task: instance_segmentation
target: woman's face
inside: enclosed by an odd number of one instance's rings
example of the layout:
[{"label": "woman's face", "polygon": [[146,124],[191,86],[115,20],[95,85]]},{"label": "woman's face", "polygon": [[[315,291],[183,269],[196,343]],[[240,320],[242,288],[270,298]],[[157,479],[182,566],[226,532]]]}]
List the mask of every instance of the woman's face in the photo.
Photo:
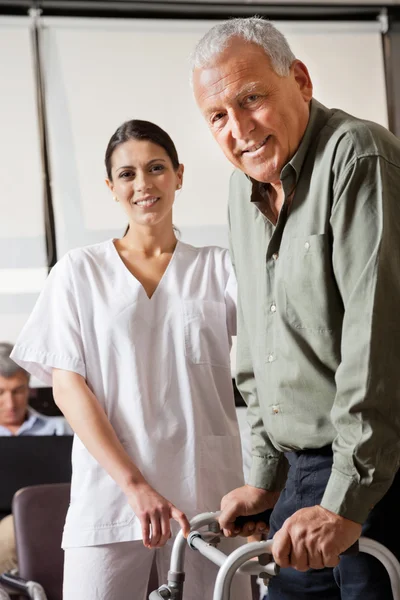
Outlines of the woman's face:
[{"label": "woman's face", "polygon": [[130,225],[155,226],[167,219],[172,227],[172,211],[176,190],[181,187],[183,174],[183,164],[175,170],[171,160],[164,148],[149,141],[139,141],[131,139],[119,145],[114,151],[111,158],[112,180],[105,180],[108,186],[127,214]]}]

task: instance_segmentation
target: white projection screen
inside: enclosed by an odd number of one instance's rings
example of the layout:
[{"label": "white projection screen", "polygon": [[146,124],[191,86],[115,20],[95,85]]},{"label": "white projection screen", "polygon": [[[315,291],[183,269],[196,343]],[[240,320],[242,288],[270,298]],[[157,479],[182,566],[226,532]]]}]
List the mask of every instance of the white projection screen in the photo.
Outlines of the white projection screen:
[{"label": "white projection screen", "polygon": [[0,18],[0,179],[2,186],[0,197],[0,340],[13,342],[32,309],[47,274],[42,181],[39,135],[35,98],[35,85],[30,32],[28,18]]}]

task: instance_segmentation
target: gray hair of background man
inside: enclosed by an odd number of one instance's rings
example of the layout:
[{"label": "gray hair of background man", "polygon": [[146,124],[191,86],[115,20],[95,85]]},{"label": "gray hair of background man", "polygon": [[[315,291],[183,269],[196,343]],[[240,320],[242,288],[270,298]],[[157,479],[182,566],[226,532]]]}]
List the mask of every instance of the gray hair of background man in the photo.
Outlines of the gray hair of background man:
[{"label": "gray hair of background man", "polygon": [[29,381],[30,376],[28,372],[18,365],[10,358],[10,354],[13,348],[12,344],[3,341],[0,345],[0,376],[6,378],[10,378],[19,372],[23,372]]},{"label": "gray hair of background man", "polygon": [[278,76],[287,76],[295,57],[284,35],[269,22],[259,17],[250,17],[248,18],[234,18],[215,25],[208,31],[198,43],[190,58],[191,70],[191,75],[195,69],[207,67],[211,61],[225,50],[232,38],[238,37],[261,46],[271,61],[272,67]]}]

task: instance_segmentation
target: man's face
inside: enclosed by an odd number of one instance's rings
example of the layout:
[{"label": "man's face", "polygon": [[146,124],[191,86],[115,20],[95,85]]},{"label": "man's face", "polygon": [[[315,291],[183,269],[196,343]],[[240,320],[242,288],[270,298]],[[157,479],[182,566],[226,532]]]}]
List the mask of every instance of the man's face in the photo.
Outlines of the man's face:
[{"label": "man's face", "polygon": [[223,53],[208,67],[195,69],[193,76],[193,84],[196,101],[214,137],[232,164],[257,181],[268,183],[278,183],[281,170],[296,152],[307,125],[309,116],[309,105],[312,95],[312,84],[306,67],[298,60],[293,62],[288,76],[282,77],[276,74],[268,57],[260,46],[235,38]]},{"label": "man's face", "polygon": [[8,378],[0,376],[0,425],[6,427],[13,427],[22,425],[26,417],[29,394],[29,382],[25,373],[21,371]]}]

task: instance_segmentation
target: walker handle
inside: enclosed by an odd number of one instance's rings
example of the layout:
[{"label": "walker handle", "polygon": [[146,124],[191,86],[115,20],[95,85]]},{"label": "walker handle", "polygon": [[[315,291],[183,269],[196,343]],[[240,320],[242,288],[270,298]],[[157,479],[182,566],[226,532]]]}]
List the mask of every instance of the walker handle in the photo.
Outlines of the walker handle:
[{"label": "walker handle", "polygon": [[241,516],[237,517],[234,523],[237,527],[243,528],[246,523],[252,522],[256,523],[259,522],[263,522],[267,525],[269,525],[269,522],[272,511],[272,508],[257,514],[245,516]]}]

